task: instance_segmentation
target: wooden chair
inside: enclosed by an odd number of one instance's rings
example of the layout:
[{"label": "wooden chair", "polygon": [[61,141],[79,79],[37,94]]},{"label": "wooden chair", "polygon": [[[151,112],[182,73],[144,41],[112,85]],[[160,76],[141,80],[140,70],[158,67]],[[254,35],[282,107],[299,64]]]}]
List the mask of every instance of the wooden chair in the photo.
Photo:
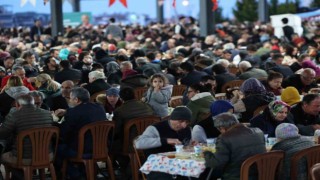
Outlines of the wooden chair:
[{"label": "wooden chair", "polygon": [[257,169],[258,173],[258,179],[261,180],[267,180],[276,179],[277,175],[277,173],[282,166],[282,162],[284,157],[284,151],[273,151],[265,153],[255,155],[251,157],[250,157],[243,162],[241,167],[240,180],[248,180],[249,178],[250,167],[254,164],[256,164]]},{"label": "wooden chair", "polygon": [[185,90],[186,90],[186,86],[184,85],[174,85],[173,87],[172,96],[171,94],[172,97],[177,96],[182,96]]},{"label": "wooden chair", "polygon": [[227,99],[226,94],[227,93],[219,93],[215,94],[215,99],[218,100],[226,100]]},{"label": "wooden chair", "polygon": [[[54,169],[53,163],[58,143],[59,135],[59,127],[42,127],[40,128],[34,128],[22,131],[18,134],[17,141],[17,162],[18,163],[14,164],[3,162],[5,169],[6,175],[4,179],[9,180],[12,169],[22,169],[24,173],[24,180],[32,180],[33,174],[33,170],[39,169],[41,174],[42,178],[45,176],[44,171],[45,168],[49,168],[51,174],[52,180],[56,180],[55,167]],[[32,158],[30,164],[25,164],[23,161],[24,141],[26,138],[30,139],[30,143],[32,147]]]},{"label": "wooden chair", "polygon": [[[62,179],[66,179],[66,171],[68,162],[79,163],[83,163],[85,167],[86,171],[86,180],[95,180],[95,166],[96,162],[100,162],[102,161],[106,162],[110,179],[115,180],[115,177],[113,169],[112,162],[109,156],[108,145],[109,135],[113,135],[113,131],[115,126],[114,122],[110,121],[99,121],[88,124],[81,128],[78,137],[78,146],[77,155],[75,158],[71,158],[64,160],[62,170]],[[86,133],[91,133],[92,137],[92,143],[93,147],[92,156],[93,157],[84,159],[83,156],[85,155],[84,148],[85,144],[84,143]]]},{"label": "wooden chair", "polygon": [[[293,155],[291,159],[291,166],[290,171],[291,179],[293,180],[297,180],[298,178],[298,167],[300,160],[301,160],[305,159],[306,161],[307,170],[306,172],[310,172],[311,167],[316,164],[319,163],[320,163],[320,145],[316,145],[316,146],[311,147],[300,151]],[[311,180],[311,176],[308,174],[308,179]]]},{"label": "wooden chair", "polygon": [[144,96],[148,89],[147,87],[141,87],[134,89],[135,99],[137,100],[141,100]]},{"label": "wooden chair", "polygon": [[228,88],[240,87],[244,81],[242,80],[234,80],[230,81],[226,83],[222,86],[221,92],[223,93],[227,93],[226,92]]},{"label": "wooden chair", "polygon": [[318,163],[316,164],[311,167],[311,172],[310,170],[312,180],[319,180],[320,178],[320,163]]},{"label": "wooden chair", "polygon": [[175,107],[183,105],[183,97],[181,96],[175,96],[171,98],[169,102],[169,106],[173,108],[175,108]]},{"label": "wooden chair", "polygon": [[[124,127],[124,132],[123,149],[122,154],[125,155],[129,156],[130,160],[131,167],[132,169],[136,169],[137,165],[136,164],[136,159],[134,156],[134,154],[133,139],[138,136],[141,135],[148,126],[160,121],[160,117],[154,116],[144,116],[146,117],[141,117],[132,119],[127,122]],[[133,178],[134,180],[138,180],[139,175],[139,171],[132,171]],[[132,129],[135,128],[137,129]]]},{"label": "wooden chair", "polygon": [[228,72],[235,75],[239,72],[239,68],[237,67],[228,67]]},{"label": "wooden chair", "polygon": [[257,107],[253,114],[253,118],[254,117],[258,115],[261,114],[268,105],[265,105]]},{"label": "wooden chair", "polygon": [[106,94],[106,92],[104,89],[103,91],[97,92],[90,96],[90,102],[96,102],[96,99],[98,95],[102,94]]}]

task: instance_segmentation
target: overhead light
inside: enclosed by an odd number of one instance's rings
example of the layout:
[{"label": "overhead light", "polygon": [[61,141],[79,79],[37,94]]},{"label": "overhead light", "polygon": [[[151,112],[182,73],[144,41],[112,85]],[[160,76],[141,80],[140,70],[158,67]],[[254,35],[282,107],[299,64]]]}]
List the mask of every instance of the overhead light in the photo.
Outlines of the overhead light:
[{"label": "overhead light", "polygon": [[188,6],[189,4],[189,0],[183,0],[182,3],[183,6]]}]

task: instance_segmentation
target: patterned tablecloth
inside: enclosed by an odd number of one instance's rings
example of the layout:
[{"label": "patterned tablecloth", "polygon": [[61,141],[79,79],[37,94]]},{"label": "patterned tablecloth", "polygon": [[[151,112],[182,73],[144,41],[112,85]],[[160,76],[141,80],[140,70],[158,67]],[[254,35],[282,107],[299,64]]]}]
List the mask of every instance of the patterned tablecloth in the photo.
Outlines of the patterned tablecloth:
[{"label": "patterned tablecloth", "polygon": [[190,158],[191,154],[185,158],[182,159],[178,158],[168,158],[171,156],[167,154],[154,154],[149,156],[147,160],[140,169],[140,171],[146,174],[148,174],[152,171],[162,172],[174,175],[180,175],[190,177],[194,177],[198,178],[200,175],[205,169],[205,163],[203,159],[196,159]]}]

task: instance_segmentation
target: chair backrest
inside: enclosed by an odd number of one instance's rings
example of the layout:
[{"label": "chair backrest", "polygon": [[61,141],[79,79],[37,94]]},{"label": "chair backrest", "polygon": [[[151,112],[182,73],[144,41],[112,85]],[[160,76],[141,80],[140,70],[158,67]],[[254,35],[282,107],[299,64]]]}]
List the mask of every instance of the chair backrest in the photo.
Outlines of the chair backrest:
[{"label": "chair backrest", "polygon": [[[146,117],[142,117],[131,119],[125,123],[124,128],[123,150],[123,153],[129,153],[129,149],[130,150],[133,148],[132,143],[133,142],[132,140],[137,136],[142,134],[143,132],[148,126],[160,121],[160,117],[154,116],[144,116]],[[136,134],[132,135],[132,128],[136,127]]]},{"label": "chair backrest", "polygon": [[273,151],[265,153],[255,155],[251,157],[250,157],[243,162],[241,168],[240,180],[248,180],[249,178],[250,167],[254,164],[256,165],[258,173],[258,179],[261,180],[265,180],[276,179],[277,172],[279,172],[279,168],[283,167],[282,166],[282,161],[284,157],[284,151]]},{"label": "chair backrest", "polygon": [[239,69],[238,67],[228,67],[228,72],[235,75],[238,73]]},{"label": "chair backrest", "polygon": [[102,91],[97,92],[90,96],[90,102],[96,102],[96,97],[101,94],[106,94],[106,91],[104,90]]},{"label": "chair backrest", "polygon": [[55,157],[56,150],[57,148],[59,136],[59,128],[57,127],[51,126],[53,127],[42,127],[25,130],[19,133],[17,137],[17,153],[18,151],[17,162],[18,166],[22,166],[24,165],[23,161],[24,143],[25,138],[29,138],[32,148],[32,157],[31,166],[39,167],[40,166],[48,166],[53,160],[54,159],[50,158],[50,153],[52,149],[53,151],[53,157]]},{"label": "chair backrest", "polygon": [[[316,146],[311,147],[300,151],[293,155],[291,159],[291,166],[290,171],[291,179],[294,180],[298,179],[298,168],[300,160],[302,160],[304,157],[307,162],[307,171],[305,172],[309,172],[312,166],[317,163],[320,163],[320,145],[316,145]],[[308,179],[311,179],[311,177],[308,173]]]},{"label": "chair backrest", "polygon": [[320,178],[320,163],[318,163],[314,165],[311,167],[311,169],[310,173],[311,173],[312,180],[319,180]]},{"label": "chair backrest", "polygon": [[226,92],[228,88],[240,87],[244,81],[242,80],[234,80],[230,81],[226,83],[222,86],[221,92],[223,93],[227,93]]},{"label": "chair backrest", "polygon": [[253,114],[253,118],[254,117],[258,115],[261,114],[268,105],[265,105],[257,107]]},{"label": "chair backrest", "polygon": [[82,127],[79,132],[78,139],[78,152],[77,157],[78,159],[82,159],[84,153],[85,139],[86,132],[91,133],[92,139],[92,147],[93,145],[92,152],[92,159],[102,159],[108,157],[108,140],[110,140],[110,135],[112,136],[111,139],[113,138],[114,129],[115,125],[113,121],[108,121],[102,120],[104,121],[99,121],[88,124]]},{"label": "chair backrest", "polygon": [[142,100],[140,99],[145,96],[143,95],[147,92],[148,88],[146,87],[139,87],[134,89],[135,99],[138,100]]},{"label": "chair backrest", "polygon": [[182,96],[185,90],[186,90],[186,86],[184,85],[175,85],[173,86],[172,95],[171,94],[172,98],[174,96]]},{"label": "chair backrest", "polygon": [[[138,137],[136,137],[135,139],[134,137],[133,144],[134,154],[136,162],[137,166],[138,164],[138,168],[139,170],[142,166],[142,165],[146,160],[147,159],[143,151],[144,150],[140,150],[136,148],[134,142]],[[142,172],[142,179],[145,180],[146,178],[144,174]]]},{"label": "chair backrest", "polygon": [[215,94],[215,99],[218,100],[226,100],[227,99],[226,94],[227,93],[219,93]]}]

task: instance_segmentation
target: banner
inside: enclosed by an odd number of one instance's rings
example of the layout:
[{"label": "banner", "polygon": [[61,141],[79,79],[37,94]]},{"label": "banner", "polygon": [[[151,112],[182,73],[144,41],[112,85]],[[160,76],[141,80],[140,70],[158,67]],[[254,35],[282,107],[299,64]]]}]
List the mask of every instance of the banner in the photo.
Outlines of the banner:
[{"label": "banner", "polygon": [[218,4],[217,0],[212,0],[213,6],[212,12],[213,11],[214,11],[218,8]]},{"label": "banner", "polygon": [[[127,8],[127,0],[119,0],[122,5]],[[109,7],[110,7],[117,1],[115,0],[110,0],[109,3]]]},{"label": "banner", "polygon": [[176,8],[176,0],[173,0],[172,6],[175,8]]},{"label": "banner", "polygon": [[36,0],[21,0],[20,7],[21,7],[25,6],[28,1],[35,7],[36,5]]}]

